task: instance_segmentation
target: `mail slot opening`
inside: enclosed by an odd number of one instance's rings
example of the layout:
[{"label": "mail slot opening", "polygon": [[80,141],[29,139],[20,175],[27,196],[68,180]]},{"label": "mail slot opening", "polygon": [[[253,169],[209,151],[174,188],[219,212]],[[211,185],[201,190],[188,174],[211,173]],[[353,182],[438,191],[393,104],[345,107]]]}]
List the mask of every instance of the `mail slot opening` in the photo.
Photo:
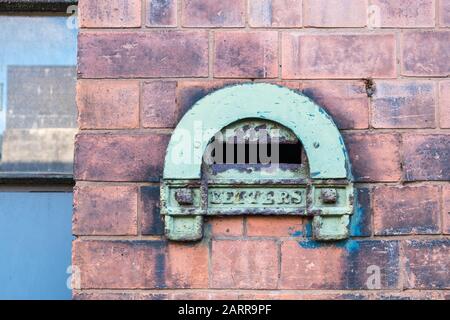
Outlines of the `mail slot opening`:
[{"label": "mail slot opening", "polygon": [[212,164],[243,164],[262,165],[271,163],[284,164],[294,164],[301,165],[305,159],[302,146],[300,142],[292,143],[275,143],[249,142],[247,141],[243,143],[223,143],[213,141],[214,146],[211,153]]},{"label": "mail slot opening", "polygon": [[297,137],[288,129],[272,121],[265,121],[258,119],[250,119],[232,124],[217,133],[211,141],[206,151],[204,159],[206,164],[213,165],[220,165],[224,164],[233,165],[240,165],[244,164],[257,165],[279,164],[304,165],[306,161],[306,156],[301,143]]}]

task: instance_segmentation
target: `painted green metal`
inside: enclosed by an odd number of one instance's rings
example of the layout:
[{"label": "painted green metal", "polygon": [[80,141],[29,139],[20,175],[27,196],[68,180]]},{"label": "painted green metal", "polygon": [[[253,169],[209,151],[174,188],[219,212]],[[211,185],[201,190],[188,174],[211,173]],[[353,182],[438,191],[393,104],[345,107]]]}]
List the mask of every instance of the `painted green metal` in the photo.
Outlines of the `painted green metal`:
[{"label": "painted green metal", "polygon": [[164,179],[200,179],[202,159],[206,148],[213,136],[224,128],[238,120],[247,119],[258,119],[272,121],[280,124],[292,131],[301,141],[309,158],[311,177],[315,179],[329,179],[348,178],[346,151],[339,131],[331,118],[326,112],[307,97],[286,88],[274,85],[273,84],[245,84],[228,87],[217,91],[207,96],[196,103],[180,122],[173,134],[169,145],[164,168]]},{"label": "painted green metal", "polygon": [[[203,235],[203,217],[213,215],[301,215],[313,217],[314,239],[327,241],[348,238],[348,227],[354,204],[352,177],[346,149],[341,136],[333,121],[325,111],[305,96],[286,88],[267,84],[246,84],[225,88],[217,91],[197,102],[183,118],[173,133],[166,155],[163,183],[161,189],[161,214],[165,216],[166,234],[169,239],[176,241],[192,241],[201,239]],[[203,162],[203,156],[216,133],[229,129],[237,130],[241,127],[253,127],[263,125],[270,130],[281,129],[283,139],[292,142],[300,140],[308,158],[308,164],[281,164],[275,168],[258,165],[208,165]]]}]

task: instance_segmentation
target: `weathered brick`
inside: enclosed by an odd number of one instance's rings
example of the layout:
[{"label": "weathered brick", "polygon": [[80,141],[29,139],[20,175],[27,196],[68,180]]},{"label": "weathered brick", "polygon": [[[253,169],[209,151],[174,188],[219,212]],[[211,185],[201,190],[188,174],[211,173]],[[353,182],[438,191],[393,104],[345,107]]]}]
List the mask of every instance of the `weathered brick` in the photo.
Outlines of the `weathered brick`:
[{"label": "weathered brick", "polygon": [[379,20],[380,24],[374,27],[390,27],[405,28],[434,27],[435,23],[435,0],[370,0],[370,5],[375,6],[379,10],[380,18]]},{"label": "weathered brick", "polygon": [[423,290],[419,291],[408,291],[404,292],[392,291],[381,291],[373,290],[370,292],[352,291],[346,290],[348,291],[336,292],[330,292],[324,291],[320,292],[306,291],[287,293],[282,292],[260,293],[244,293],[239,295],[239,299],[250,300],[331,300],[344,301],[347,300],[424,300],[444,300],[444,294],[436,291]]},{"label": "weathered brick", "polygon": [[444,81],[440,83],[439,90],[439,95],[440,115],[440,124],[442,128],[450,128],[450,81]]},{"label": "weathered brick", "polygon": [[367,24],[367,0],[304,0],[304,15],[305,19],[304,23],[306,27],[365,27]]},{"label": "weathered brick", "polygon": [[72,229],[74,235],[137,235],[137,188],[129,186],[78,186],[74,188],[74,208]]},{"label": "weathered brick", "polygon": [[188,27],[243,27],[245,24],[245,0],[229,0],[225,1],[219,0],[183,0],[182,21],[183,26]]},{"label": "weathered brick", "polygon": [[298,236],[302,236],[304,233],[304,219],[301,217],[247,217],[247,236],[260,236],[279,237]]},{"label": "weathered brick", "polygon": [[172,242],[168,244],[167,256],[165,265],[166,273],[166,286],[170,288],[208,288],[209,275],[208,274],[208,250],[207,243],[176,243]]},{"label": "weathered brick", "polygon": [[435,97],[436,89],[433,82],[413,81],[402,82],[394,81],[376,81],[376,93],[373,97],[372,102],[372,125],[376,128],[431,128],[435,127],[435,109],[436,101]]},{"label": "weathered brick", "polygon": [[203,31],[153,31],[151,32],[98,32],[80,33],[78,43],[78,72],[80,78],[137,78],[144,77],[148,78],[165,77],[208,77],[208,33]]},{"label": "weathered brick", "polygon": [[345,134],[345,141],[350,156],[350,160],[354,177],[357,181],[378,182],[391,182],[400,180],[401,176],[400,160],[400,156],[399,152],[400,146],[399,136],[395,134],[383,133],[379,134],[361,133]]},{"label": "weathered brick", "polygon": [[139,207],[140,217],[140,226],[142,235],[160,235],[164,234],[164,224],[162,218],[160,214],[160,188],[155,186],[140,187]]},{"label": "weathered brick", "polygon": [[350,221],[350,236],[357,237],[370,237],[372,234],[372,191],[370,188],[362,187],[358,187],[356,190],[356,204],[355,209]]},{"label": "weathered brick", "polygon": [[391,300],[396,301],[405,300],[409,301],[410,300],[443,300],[443,294],[439,292],[435,291],[413,291],[409,290],[404,292],[377,292],[372,294],[371,297],[372,300]]},{"label": "weathered brick", "polygon": [[211,227],[211,236],[242,236],[244,229],[244,223],[242,217],[218,217],[210,220],[209,223]]},{"label": "weathered brick", "polygon": [[445,186],[443,189],[443,228],[444,234],[450,234],[450,186]]},{"label": "weathered brick", "polygon": [[450,31],[427,31],[425,32],[408,32],[403,34],[402,39],[402,65],[403,67],[402,74],[406,76],[450,76],[450,65],[448,62],[448,58],[450,55]]},{"label": "weathered brick", "polygon": [[72,263],[75,267],[79,268],[80,284],[81,289],[125,289],[161,288],[165,287],[165,257],[166,243],[162,241],[142,241],[138,242],[122,241],[84,241],[78,240],[73,243]]},{"label": "weathered brick", "polygon": [[393,235],[416,234],[436,234],[440,233],[440,187],[436,186],[402,187],[392,187],[385,186],[374,189],[374,227],[376,235]]},{"label": "weathered brick", "polygon": [[262,31],[260,32],[217,32],[215,35],[215,47],[214,76],[220,78],[224,77],[233,78],[275,78],[278,74],[278,36],[277,32],[271,31]]},{"label": "weathered brick", "polygon": [[109,81],[87,80],[79,80],[77,86],[78,122],[80,129],[114,129],[139,128],[139,83],[135,81]]},{"label": "weathered brick", "polygon": [[161,134],[81,134],[76,137],[75,148],[75,155],[74,174],[76,180],[105,181],[159,181],[162,171],[165,152],[169,139],[169,135]]},{"label": "weathered brick", "polygon": [[439,0],[439,22],[440,26],[446,27],[450,27],[450,0]]},{"label": "weathered brick", "polygon": [[365,85],[363,81],[307,81],[301,83],[299,87],[302,93],[314,100],[330,114],[340,129],[367,129],[369,120],[369,99],[365,89]]},{"label": "weathered brick", "polygon": [[358,241],[351,240],[335,244],[329,244],[310,241],[299,242],[295,241],[287,241],[282,244],[281,253],[282,260],[281,265],[280,289],[331,289],[335,290],[356,289],[376,289],[377,284],[372,282],[373,268],[378,266],[380,273],[380,289],[394,289],[398,287],[399,277],[399,247],[397,241],[380,241],[370,240]]},{"label": "weathered brick", "polygon": [[348,292],[314,292],[310,291],[294,292],[291,293],[287,292],[269,292],[264,292],[250,293],[243,293],[239,295],[239,300],[298,300],[302,301],[319,300],[319,301],[326,300],[335,300],[339,301],[348,300],[367,300],[370,298],[370,294],[366,293]]},{"label": "weathered brick", "polygon": [[170,295],[166,293],[162,292],[144,292],[140,291],[132,292],[128,291],[128,292],[94,291],[86,291],[74,290],[72,297],[73,300],[81,300],[104,301],[126,301],[133,300],[131,301],[162,300],[166,300],[170,299]]},{"label": "weathered brick", "polygon": [[273,289],[277,287],[278,273],[278,249],[275,241],[228,240],[212,241],[212,248],[211,267],[212,275],[211,284],[212,288],[231,288],[254,289]]},{"label": "weathered brick", "polygon": [[312,79],[343,78],[394,78],[396,74],[396,64],[395,53],[396,49],[395,38],[393,34],[349,35],[310,35],[295,33],[283,33],[282,46],[283,50],[282,59],[282,78],[287,79],[295,79],[308,78]]},{"label": "weathered brick", "polygon": [[186,292],[175,291],[170,294],[169,299],[178,301],[183,300],[197,301],[198,300],[213,300],[217,301],[230,300],[238,300],[239,294],[235,291],[227,291],[223,290],[217,291],[211,291],[192,291]]},{"label": "weathered brick", "polygon": [[253,0],[249,2],[249,24],[253,27],[302,27],[302,0]]},{"label": "weathered brick", "polygon": [[73,297],[74,300],[159,300],[220,300],[317,300],[336,300],[340,301],[349,300],[449,300],[445,296],[445,292],[440,292],[427,290],[399,292],[354,292],[350,291],[336,292],[294,292],[290,293],[259,291],[255,292],[217,291],[176,291],[168,293],[162,292],[149,292],[145,291],[127,292],[117,292],[111,291],[101,292],[92,290],[86,291],[74,290]]},{"label": "weathered brick", "polygon": [[444,239],[442,240],[418,240],[406,241],[403,248],[404,256],[405,287],[417,289],[450,289],[450,240]]},{"label": "weathered brick", "polygon": [[435,180],[450,180],[450,135],[430,135],[408,134],[403,137],[403,148],[404,164],[405,180],[410,181]]},{"label": "weathered brick", "polygon": [[145,83],[143,87],[142,108],[142,112],[141,119],[143,127],[148,128],[174,128],[178,122],[179,118],[179,112],[176,99],[177,85],[177,81],[155,81],[151,82]]},{"label": "weathered brick", "polygon": [[177,94],[177,102],[179,106],[180,112],[179,117],[183,116],[195,103],[209,94],[224,87],[238,83],[240,83],[243,81],[235,80],[217,80],[213,81],[182,81],[178,83]]},{"label": "weathered brick", "polygon": [[136,27],[140,27],[141,23],[141,0],[101,0],[91,1],[87,0],[85,1],[80,1],[78,5],[79,9],[79,23],[82,28],[105,28],[109,27],[113,28]]},{"label": "weathered brick", "polygon": [[146,8],[147,12],[146,21],[146,25],[149,27],[173,27],[177,26],[177,0],[146,0]]},{"label": "weathered brick", "polygon": [[344,249],[333,246],[316,247],[316,243],[308,242],[287,241],[282,244],[281,251],[281,264],[280,289],[313,289],[340,288],[345,267],[345,257]]},{"label": "weathered brick", "polygon": [[207,246],[200,244],[174,244],[163,241],[86,241],[78,240],[73,243],[73,263],[79,270],[81,289],[143,289],[166,288],[207,288],[208,278],[207,268],[208,264]]}]

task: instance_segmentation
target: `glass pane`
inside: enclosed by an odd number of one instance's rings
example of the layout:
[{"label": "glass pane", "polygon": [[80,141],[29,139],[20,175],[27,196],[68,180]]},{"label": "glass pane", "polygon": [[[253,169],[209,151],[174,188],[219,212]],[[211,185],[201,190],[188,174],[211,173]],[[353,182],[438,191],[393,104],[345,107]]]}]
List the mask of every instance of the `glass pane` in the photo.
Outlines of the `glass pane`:
[{"label": "glass pane", "polygon": [[76,31],[67,24],[67,17],[57,16],[0,16],[0,122],[1,148],[0,175],[7,173],[33,174],[71,174],[73,158],[73,139],[76,129],[76,111],[75,96],[76,74]]},{"label": "glass pane", "polygon": [[72,193],[30,193],[20,192],[18,193],[0,193],[0,299],[71,299],[71,291],[67,286],[67,280],[70,276],[71,254],[71,245]]}]

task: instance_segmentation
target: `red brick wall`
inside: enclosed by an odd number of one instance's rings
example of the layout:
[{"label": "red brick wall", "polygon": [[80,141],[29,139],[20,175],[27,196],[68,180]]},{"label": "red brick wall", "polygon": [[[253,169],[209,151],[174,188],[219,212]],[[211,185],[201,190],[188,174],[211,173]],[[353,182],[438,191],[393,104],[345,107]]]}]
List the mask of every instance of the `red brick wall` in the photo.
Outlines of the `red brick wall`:
[{"label": "red brick wall", "polygon": [[[76,140],[75,171],[76,180],[73,231],[77,237],[73,245],[73,262],[78,272],[74,297],[78,299],[139,299],[250,298],[301,299],[450,298],[450,95],[450,0],[79,0],[80,21],[78,83],[79,134]],[[310,239],[311,221],[303,218],[241,217],[208,220],[203,242],[193,244],[179,244],[166,241],[159,213],[159,187],[165,151],[171,132],[181,117],[193,103],[213,90],[241,81],[273,82],[301,91],[321,105],[332,115],[342,132],[350,154],[358,192],[358,207],[352,219],[350,240],[332,244],[316,243]],[[369,286],[374,269],[380,273],[379,287]]]}]

